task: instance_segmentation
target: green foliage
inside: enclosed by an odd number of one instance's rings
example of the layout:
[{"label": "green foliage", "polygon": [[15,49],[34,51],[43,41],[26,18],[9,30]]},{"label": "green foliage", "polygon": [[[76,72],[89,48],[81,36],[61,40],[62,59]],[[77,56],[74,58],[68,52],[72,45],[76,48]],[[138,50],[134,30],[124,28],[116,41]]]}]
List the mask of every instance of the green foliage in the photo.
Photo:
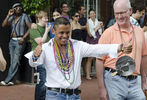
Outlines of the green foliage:
[{"label": "green foliage", "polygon": [[49,8],[50,4],[50,0],[21,0],[21,3],[23,7],[24,11],[25,12],[29,15],[31,16],[32,15],[36,14],[39,10],[43,10],[48,6]]}]

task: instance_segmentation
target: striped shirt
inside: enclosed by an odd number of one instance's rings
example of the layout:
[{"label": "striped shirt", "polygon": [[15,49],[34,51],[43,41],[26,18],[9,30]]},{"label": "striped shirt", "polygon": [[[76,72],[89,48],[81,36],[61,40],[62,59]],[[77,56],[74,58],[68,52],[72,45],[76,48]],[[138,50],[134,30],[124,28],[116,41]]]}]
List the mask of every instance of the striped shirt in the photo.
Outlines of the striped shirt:
[{"label": "striped shirt", "polygon": [[8,21],[11,23],[11,27],[12,31],[11,32],[11,37],[14,32],[15,32],[17,37],[21,36],[25,36],[24,35],[27,31],[28,28],[27,27],[26,23],[31,22],[31,20],[29,16],[26,15],[28,14],[23,13],[20,17],[16,24],[14,22],[14,17],[16,16],[13,15],[10,17]]}]

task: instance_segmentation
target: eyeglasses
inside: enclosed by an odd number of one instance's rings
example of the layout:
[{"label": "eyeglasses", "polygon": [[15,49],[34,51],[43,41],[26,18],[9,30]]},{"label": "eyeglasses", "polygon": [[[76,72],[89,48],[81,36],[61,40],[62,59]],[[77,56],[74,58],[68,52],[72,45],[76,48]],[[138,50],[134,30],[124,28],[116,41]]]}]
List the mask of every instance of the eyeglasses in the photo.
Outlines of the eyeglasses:
[{"label": "eyeglasses", "polygon": [[22,7],[16,7],[13,9],[17,10],[18,9],[22,9]]},{"label": "eyeglasses", "polygon": [[128,11],[127,9],[126,11],[118,12],[114,12],[115,16],[122,15],[126,14]]},{"label": "eyeglasses", "polygon": [[75,15],[74,17],[79,17],[79,15]]}]

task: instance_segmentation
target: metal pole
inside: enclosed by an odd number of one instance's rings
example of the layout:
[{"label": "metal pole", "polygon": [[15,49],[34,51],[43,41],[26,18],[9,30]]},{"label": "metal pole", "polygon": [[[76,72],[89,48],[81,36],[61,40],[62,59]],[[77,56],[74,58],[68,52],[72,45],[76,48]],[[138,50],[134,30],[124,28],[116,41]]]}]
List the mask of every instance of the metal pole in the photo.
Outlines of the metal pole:
[{"label": "metal pole", "polygon": [[[84,4],[84,6],[86,9],[85,4],[85,0],[83,2]],[[84,18],[86,14],[84,12]]]},{"label": "metal pole", "polygon": [[87,0],[87,17],[88,19],[88,15],[89,5],[89,0]]},{"label": "metal pole", "polygon": [[98,13],[99,15],[98,8],[98,0],[96,0],[96,17],[98,20]]}]

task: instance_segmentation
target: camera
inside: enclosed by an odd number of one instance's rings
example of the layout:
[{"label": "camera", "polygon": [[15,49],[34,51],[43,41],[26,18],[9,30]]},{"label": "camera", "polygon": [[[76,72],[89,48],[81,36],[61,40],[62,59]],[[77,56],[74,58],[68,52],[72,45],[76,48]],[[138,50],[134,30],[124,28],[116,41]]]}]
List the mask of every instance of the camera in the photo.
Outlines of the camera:
[{"label": "camera", "polygon": [[39,84],[40,80],[39,75],[41,75],[37,72],[35,73],[34,74],[34,82],[35,84]]}]

